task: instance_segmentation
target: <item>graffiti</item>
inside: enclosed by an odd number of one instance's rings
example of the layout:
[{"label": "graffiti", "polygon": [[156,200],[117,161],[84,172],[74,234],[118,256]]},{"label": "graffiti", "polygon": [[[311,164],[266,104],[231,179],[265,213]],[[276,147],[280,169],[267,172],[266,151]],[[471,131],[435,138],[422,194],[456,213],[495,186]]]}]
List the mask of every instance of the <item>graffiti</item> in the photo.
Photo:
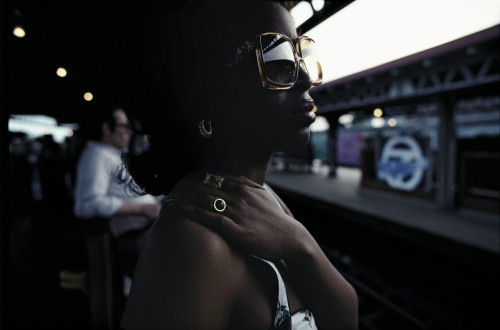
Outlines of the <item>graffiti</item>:
[{"label": "graffiti", "polygon": [[339,164],[361,166],[361,151],[366,145],[366,141],[364,136],[362,132],[353,131],[353,132],[346,131],[342,131],[338,133],[337,144],[337,161]]},{"label": "graffiti", "polygon": [[428,160],[424,155],[420,146],[414,138],[410,136],[399,136],[388,139],[383,148],[378,165],[378,176],[379,180],[384,181],[393,188],[409,191],[415,190],[421,183],[428,165]]}]

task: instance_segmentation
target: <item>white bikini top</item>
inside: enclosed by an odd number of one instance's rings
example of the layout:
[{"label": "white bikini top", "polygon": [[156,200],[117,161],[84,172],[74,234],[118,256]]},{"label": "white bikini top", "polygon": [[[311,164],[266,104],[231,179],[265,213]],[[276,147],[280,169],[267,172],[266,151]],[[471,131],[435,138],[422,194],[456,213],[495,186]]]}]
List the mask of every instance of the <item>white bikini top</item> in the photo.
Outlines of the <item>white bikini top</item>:
[{"label": "white bikini top", "polygon": [[[279,271],[273,262],[257,257],[257,259],[261,260],[271,266],[275,273],[278,281],[278,299],[275,314],[273,320],[273,328],[282,330],[316,330],[318,329],[311,311],[307,309],[302,309],[296,312],[292,316],[291,314],[288,301],[285,284]],[[267,186],[265,183],[264,187],[271,195],[283,211],[282,206]]]}]

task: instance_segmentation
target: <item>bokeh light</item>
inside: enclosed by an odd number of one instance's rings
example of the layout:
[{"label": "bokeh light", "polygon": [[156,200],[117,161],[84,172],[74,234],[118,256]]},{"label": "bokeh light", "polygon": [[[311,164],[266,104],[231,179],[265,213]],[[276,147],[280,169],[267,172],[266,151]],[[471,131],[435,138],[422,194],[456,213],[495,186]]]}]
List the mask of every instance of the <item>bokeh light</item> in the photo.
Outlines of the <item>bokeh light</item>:
[{"label": "bokeh light", "polygon": [[388,125],[391,127],[395,127],[397,124],[397,120],[394,118],[390,118],[388,121]]},{"label": "bokeh light", "polygon": [[83,97],[85,101],[92,101],[93,97],[93,94],[89,92],[85,92]]},{"label": "bokeh light", "polygon": [[61,67],[59,67],[58,69],[57,67],[56,73],[59,77],[64,78],[62,77],[66,77],[67,73],[67,70],[65,68]]},{"label": "bokeh light", "polygon": [[21,38],[25,37],[26,33],[24,29],[20,26],[16,26],[13,30],[13,35],[19,38]]}]

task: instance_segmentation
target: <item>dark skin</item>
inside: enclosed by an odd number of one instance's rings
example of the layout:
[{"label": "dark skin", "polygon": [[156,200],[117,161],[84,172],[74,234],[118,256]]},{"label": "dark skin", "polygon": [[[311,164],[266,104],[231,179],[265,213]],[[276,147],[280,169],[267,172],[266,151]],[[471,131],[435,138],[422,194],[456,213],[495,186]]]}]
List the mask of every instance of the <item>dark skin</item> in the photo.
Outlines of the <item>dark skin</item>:
[{"label": "dark skin", "polygon": [[[309,140],[309,127],[292,116],[297,104],[310,98],[308,91],[311,86],[308,75],[301,69],[298,82],[289,90],[273,91],[262,88],[259,79],[244,68],[240,71],[226,74],[218,83],[227,93],[228,104],[212,110],[222,136],[231,137],[217,140],[224,141],[224,154],[216,154],[207,161],[206,168],[188,176],[175,187],[169,196],[168,206],[164,207],[143,252],[135,273],[122,324],[127,329],[271,329],[277,297],[277,280],[271,268],[251,255],[275,261],[285,281],[291,313],[306,307],[313,312],[318,327],[328,329],[357,329],[357,296],[352,287],[331,264],[309,232],[288,211],[283,212],[270,193],[263,186],[270,158],[274,151],[298,148]],[[260,20],[245,23],[243,38],[249,33],[277,32],[285,34],[294,41],[297,37],[293,21],[284,8],[262,3]],[[206,170],[226,176],[221,189],[214,188],[201,184]],[[208,204],[215,197],[224,198],[228,208],[222,214],[211,211]],[[249,59],[246,64],[256,70],[256,62]]]}]

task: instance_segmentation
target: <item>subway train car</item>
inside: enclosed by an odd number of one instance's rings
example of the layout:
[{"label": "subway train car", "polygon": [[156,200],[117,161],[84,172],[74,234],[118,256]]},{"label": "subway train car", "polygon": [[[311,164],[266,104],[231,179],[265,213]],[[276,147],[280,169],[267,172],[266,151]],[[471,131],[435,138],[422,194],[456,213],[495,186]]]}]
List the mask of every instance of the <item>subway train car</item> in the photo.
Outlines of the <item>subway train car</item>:
[{"label": "subway train car", "polygon": [[[498,4],[488,0],[399,2],[384,0],[279,1],[292,15],[299,35],[307,35],[316,41],[324,81],[308,91],[314,100],[316,121],[310,126],[310,140],[298,150],[275,152],[269,163],[265,182],[315,238],[326,256],[358,294],[358,330],[455,329],[498,329],[500,325],[500,68]],[[79,1],[37,3],[9,0],[0,5],[2,27],[0,95],[2,128],[1,189],[1,329],[121,329],[121,321],[133,281],[121,257],[123,247],[112,216],[86,216],[85,207],[77,211],[78,164],[89,137],[86,132],[104,107],[121,106],[130,115],[121,123],[113,111],[115,129],[127,131],[126,149],[136,156],[151,148],[141,114],[148,112],[147,86],[136,63],[142,59],[137,45],[131,41],[153,2],[107,4]],[[213,128],[202,121],[196,129],[208,136]],[[182,7],[183,1],[168,2],[172,13]],[[150,197],[160,204],[169,199],[166,193]],[[188,5],[203,6],[203,1],[187,1]],[[172,156],[170,164],[182,164]],[[124,182],[114,182],[125,190]]]}]

